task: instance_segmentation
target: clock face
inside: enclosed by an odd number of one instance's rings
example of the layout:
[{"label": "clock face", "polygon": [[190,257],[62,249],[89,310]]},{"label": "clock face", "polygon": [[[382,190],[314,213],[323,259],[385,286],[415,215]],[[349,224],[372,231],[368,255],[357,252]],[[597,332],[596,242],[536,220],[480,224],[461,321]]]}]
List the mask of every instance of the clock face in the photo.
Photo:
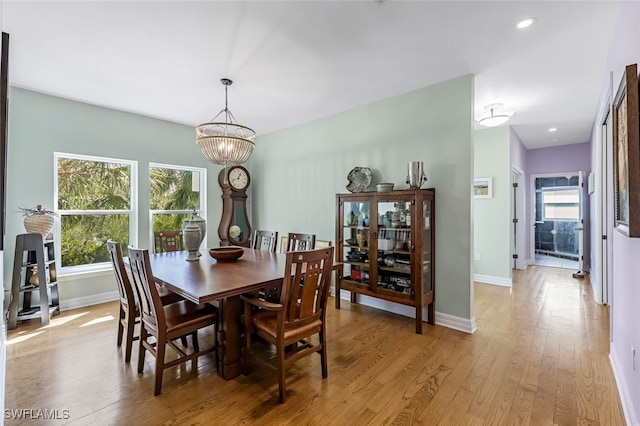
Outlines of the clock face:
[{"label": "clock face", "polygon": [[233,168],[229,170],[228,178],[230,186],[235,189],[239,190],[243,190],[248,186],[249,182],[249,176],[244,168],[236,167],[238,168]]}]

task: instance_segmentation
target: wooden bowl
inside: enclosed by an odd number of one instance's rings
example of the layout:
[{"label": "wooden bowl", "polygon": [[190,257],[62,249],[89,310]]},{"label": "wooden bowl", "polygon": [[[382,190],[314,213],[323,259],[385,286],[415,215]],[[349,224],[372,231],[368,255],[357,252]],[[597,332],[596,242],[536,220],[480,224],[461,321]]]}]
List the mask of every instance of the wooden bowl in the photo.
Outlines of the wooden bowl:
[{"label": "wooden bowl", "polygon": [[230,262],[238,260],[244,253],[243,248],[239,247],[221,247],[219,248],[215,248],[209,249],[209,254],[215,259],[219,262]]}]

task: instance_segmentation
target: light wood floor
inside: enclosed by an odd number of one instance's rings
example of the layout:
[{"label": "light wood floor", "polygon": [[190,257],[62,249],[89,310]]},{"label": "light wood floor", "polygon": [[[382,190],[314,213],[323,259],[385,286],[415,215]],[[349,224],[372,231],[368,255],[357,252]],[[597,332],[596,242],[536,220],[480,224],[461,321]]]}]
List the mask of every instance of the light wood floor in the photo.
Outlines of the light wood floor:
[{"label": "light wood floor", "polygon": [[[48,327],[40,327],[36,321],[22,324],[9,334],[5,404],[7,409],[21,408],[69,410],[69,420],[24,422],[7,419],[7,424],[147,425],[164,424],[272,424],[363,425],[367,424],[482,425],[625,425],[609,359],[608,308],[594,304],[588,280],[574,280],[568,270],[530,266],[526,271],[516,271],[513,289],[482,284],[475,284],[475,313],[479,330],[472,335],[438,326],[425,325],[425,334],[416,336],[412,319],[345,302],[341,311],[329,309],[329,378],[322,381],[318,356],[301,360],[288,371],[288,399],[285,405],[277,404],[277,376],[271,371],[254,369],[252,373],[227,382],[216,375],[212,361],[200,358],[196,373],[187,364],[166,371],[162,395],[153,398],[152,357],[148,357],[143,375],[136,374],[135,362],[124,364],[122,351],[115,346],[117,302],[64,312]],[[132,359],[137,360],[137,344]]]}]

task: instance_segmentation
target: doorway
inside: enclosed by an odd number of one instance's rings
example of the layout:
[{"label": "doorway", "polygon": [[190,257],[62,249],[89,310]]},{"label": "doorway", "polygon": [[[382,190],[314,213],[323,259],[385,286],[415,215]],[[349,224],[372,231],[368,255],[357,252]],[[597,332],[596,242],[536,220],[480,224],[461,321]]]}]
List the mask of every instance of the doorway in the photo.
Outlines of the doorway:
[{"label": "doorway", "polygon": [[531,239],[535,265],[570,269],[581,275],[583,268],[583,253],[584,239],[582,190],[583,186],[582,172],[571,173],[536,175],[531,175],[533,199],[533,211],[534,222]]}]

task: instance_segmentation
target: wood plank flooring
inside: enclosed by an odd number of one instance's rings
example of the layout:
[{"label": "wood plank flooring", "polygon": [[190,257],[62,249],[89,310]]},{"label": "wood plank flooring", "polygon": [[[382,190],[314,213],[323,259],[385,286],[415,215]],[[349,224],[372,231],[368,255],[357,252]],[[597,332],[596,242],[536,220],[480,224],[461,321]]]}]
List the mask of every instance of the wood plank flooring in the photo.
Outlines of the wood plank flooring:
[{"label": "wood plank flooring", "polygon": [[[371,425],[625,425],[609,359],[609,335],[608,308],[594,303],[588,279],[572,279],[571,271],[536,266],[515,273],[513,289],[476,283],[474,310],[479,330],[473,335],[425,323],[424,335],[415,335],[412,319],[343,301],[342,309],[336,312],[330,299],[328,339],[329,378],[322,381],[319,357],[307,357],[287,370],[288,401],[279,406],[277,379],[272,371],[256,368],[248,375],[227,382],[215,374],[215,364],[208,358],[201,358],[195,372],[188,363],[165,371],[162,395],[153,397],[153,359],[148,355],[143,375],[136,372],[137,341],[134,345],[132,364],[124,364],[122,350],[116,347],[117,302],[64,312],[45,328],[33,319],[8,333],[6,388],[6,409],[68,409],[68,419],[7,419],[6,424],[136,425],[258,424]],[[212,337],[202,334],[203,342]]]}]

